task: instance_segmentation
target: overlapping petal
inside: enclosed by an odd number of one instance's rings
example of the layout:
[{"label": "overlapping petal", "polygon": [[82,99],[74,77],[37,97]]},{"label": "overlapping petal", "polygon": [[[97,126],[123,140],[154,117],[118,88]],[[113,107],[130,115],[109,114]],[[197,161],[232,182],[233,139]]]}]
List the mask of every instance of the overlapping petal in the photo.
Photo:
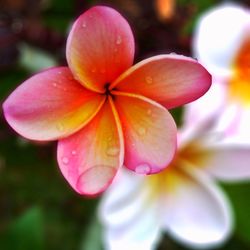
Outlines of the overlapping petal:
[{"label": "overlapping petal", "polygon": [[160,103],[169,109],[193,101],[203,95],[209,88],[211,84],[211,76],[198,62],[190,58],[178,55],[160,55],[145,60],[135,65],[121,75],[110,87],[110,89],[114,87],[120,91],[128,92],[143,95]]},{"label": "overlapping petal", "polygon": [[133,250],[141,249],[150,250],[159,241],[160,235],[160,218],[157,207],[159,204],[154,202],[150,202],[148,195],[148,188],[144,185],[145,179],[141,176],[135,175],[134,173],[123,170],[117,176],[112,184],[103,197],[99,211],[100,219],[105,227],[104,236],[104,243],[107,249],[129,249]]},{"label": "overlapping petal", "polygon": [[167,167],[173,158],[175,153],[176,145],[176,126],[172,117],[166,109],[160,105],[142,96],[119,92],[113,92],[115,95],[115,104],[119,113],[123,128],[125,140],[125,160],[124,165],[128,168],[141,174],[149,174],[156,173]]},{"label": "overlapping petal", "polygon": [[108,101],[106,103],[93,120],[81,130],[70,137],[64,139],[59,141],[57,157],[60,168],[64,176],[70,184],[78,193],[88,195],[95,195],[105,190],[112,181],[118,169],[123,164],[124,150],[124,146],[122,133],[117,114]]},{"label": "overlapping petal", "polygon": [[222,180],[227,181],[241,181],[250,179],[250,164],[249,166],[250,158],[250,150],[249,145],[244,145],[228,143],[223,143],[217,146],[205,149],[204,150],[203,154],[208,156],[204,162],[202,168],[213,176]]},{"label": "overlapping petal", "polygon": [[115,80],[121,73],[132,65],[134,54],[134,41],[132,32],[126,20],[117,12],[109,7],[98,6],[90,9],[80,16],[74,24],[69,35],[67,42],[67,58],[69,66],[77,79],[86,87],[94,91],[100,92],[104,92],[105,85]]},{"label": "overlapping petal", "polygon": [[222,113],[221,112],[225,106],[226,98],[227,98],[226,91],[227,86],[218,82],[213,82],[212,86],[211,87],[205,95],[204,95],[194,102],[186,105],[185,107],[185,111],[183,115],[183,118],[185,126],[189,126],[193,127],[195,124],[199,124],[203,121],[205,121],[211,118],[215,119],[215,117],[218,121],[218,113]]},{"label": "overlapping petal", "polygon": [[8,98],[3,105],[4,113],[7,120],[14,130],[23,136],[30,139],[37,140],[53,140],[67,136],[77,131],[90,121],[100,108],[104,101],[104,96],[99,95],[89,91],[86,89],[74,79],[69,69],[65,67],[60,67],[56,68],[52,68],[37,74],[27,80],[14,91]]},{"label": "overlapping petal", "polygon": [[168,197],[171,210],[166,212],[169,213],[167,225],[167,229],[171,235],[180,241],[192,247],[206,247],[208,248],[223,242],[229,235],[232,227],[231,212],[227,199],[213,181],[198,170],[189,165],[183,168],[183,163],[181,169],[178,169],[179,173],[174,177],[179,179],[178,181],[180,185],[175,185],[173,190],[168,193]]},{"label": "overlapping petal", "polygon": [[249,32],[250,24],[250,15],[244,8],[234,4],[228,3],[212,9],[202,16],[194,33],[193,46],[194,52],[194,56],[198,58],[208,69],[211,72],[215,75],[219,75],[228,76],[232,73],[231,69],[231,65],[237,52],[237,51]]}]

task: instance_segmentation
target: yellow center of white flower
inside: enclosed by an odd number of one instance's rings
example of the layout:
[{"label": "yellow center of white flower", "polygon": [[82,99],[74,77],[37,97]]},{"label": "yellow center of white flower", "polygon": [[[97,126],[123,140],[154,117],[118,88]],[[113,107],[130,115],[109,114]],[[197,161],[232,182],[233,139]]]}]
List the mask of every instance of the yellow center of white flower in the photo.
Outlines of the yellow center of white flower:
[{"label": "yellow center of white flower", "polygon": [[188,167],[188,165],[192,165],[194,167],[200,167],[204,166],[204,162],[206,162],[210,156],[210,154],[208,150],[203,149],[202,142],[195,140],[196,141],[191,141],[186,145],[179,150],[171,164],[163,171],[157,174],[148,176],[146,180],[146,185],[150,192],[151,196],[150,198],[156,198],[160,195],[168,193],[172,193],[181,185],[183,181],[187,180],[189,178],[183,168]]},{"label": "yellow center of white flower", "polygon": [[234,62],[232,66],[233,68],[233,75],[230,81],[229,86],[229,99],[239,102],[242,105],[246,106],[250,106],[250,37],[244,41],[235,58]]}]

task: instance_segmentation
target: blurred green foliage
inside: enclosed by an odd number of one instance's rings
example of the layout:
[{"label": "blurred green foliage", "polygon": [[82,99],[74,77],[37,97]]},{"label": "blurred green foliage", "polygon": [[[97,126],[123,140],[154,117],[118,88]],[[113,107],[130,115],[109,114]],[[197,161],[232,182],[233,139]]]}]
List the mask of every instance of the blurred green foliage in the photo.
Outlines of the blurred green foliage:
[{"label": "blurred green foliage", "polygon": [[43,215],[39,207],[34,207],[29,209],[26,212],[11,223],[4,234],[1,236],[0,241],[1,249],[10,250],[14,249],[19,250],[24,250],[22,249],[31,250],[35,249],[40,250],[44,249],[44,222]]},{"label": "blurred green foliage", "polygon": [[[0,128],[0,249],[7,250],[20,250],[39,249],[54,250],[58,249],[65,250],[77,249],[84,250],[102,250],[101,228],[96,218],[96,207],[99,199],[87,199],[76,194],[65,181],[58,169],[56,161],[56,143],[38,145],[21,138],[8,127],[1,112]],[[90,1],[47,0],[42,2],[39,19],[45,27],[61,34],[66,37],[69,28],[73,20],[84,10],[94,4],[102,3],[117,7],[124,1]],[[250,250],[250,201],[249,197],[250,183],[240,183],[242,184],[222,185],[225,191],[229,196],[233,206],[236,218],[236,228],[231,240],[219,249],[224,250]],[[0,100],[1,104],[10,93],[34,71],[33,61],[28,59],[23,64],[22,58],[8,68],[0,69]],[[197,19],[203,11],[219,2],[214,0],[199,1],[195,0],[177,0],[178,9],[191,11],[184,23],[179,29],[188,40]],[[147,50],[147,45],[139,41],[145,41],[139,36],[148,36],[140,30],[133,27],[142,20],[128,18],[135,21],[131,25],[139,42],[139,46],[138,58],[154,52]],[[163,240],[159,245],[159,250],[182,250],[187,249],[165,236]],[[153,29],[156,33],[149,39],[148,44],[159,44],[153,38],[157,32],[168,28],[167,24],[163,24],[158,21],[154,25]],[[181,124],[182,109],[171,110],[177,123]],[[37,48],[41,54],[43,50],[53,59],[53,49],[47,49],[47,43],[45,48]],[[41,59],[37,69],[46,67],[46,60]],[[58,51],[64,53],[65,41],[63,41],[62,47],[58,47]],[[125,15],[130,15],[122,6],[120,10]],[[166,47],[166,51],[172,51],[176,48]],[[182,41],[175,40],[176,44],[184,45]],[[148,7],[142,4],[138,1],[141,8]],[[61,58],[62,64],[65,60],[63,53]],[[155,16],[153,9],[150,15]],[[19,18],[24,14],[20,13]],[[27,1],[27,9],[29,1]],[[56,62],[58,58],[54,58]]]}]

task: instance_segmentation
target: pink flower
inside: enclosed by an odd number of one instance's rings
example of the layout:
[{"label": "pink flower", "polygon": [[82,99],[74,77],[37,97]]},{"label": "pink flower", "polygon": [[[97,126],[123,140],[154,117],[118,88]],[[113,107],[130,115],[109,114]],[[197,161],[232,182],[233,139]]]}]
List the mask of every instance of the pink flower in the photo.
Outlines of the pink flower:
[{"label": "pink flower", "polygon": [[148,174],[156,173],[164,169],[173,159],[176,147],[176,124],[166,108],[172,108],[193,101],[202,95],[209,89],[211,82],[210,74],[201,65],[191,58],[175,55],[160,55],[147,59],[132,66],[134,54],[134,41],[132,32],[128,24],[121,15],[111,8],[99,6],[87,11],[78,18],[71,29],[67,42],[66,54],[69,67],[56,67],[37,74],[26,81],[11,94],[3,105],[5,117],[14,130],[26,138],[45,141],[58,139],[58,162],[62,173],[69,183],[78,193],[86,195],[95,195],[105,190],[112,181],[118,169],[124,164],[131,170]]}]

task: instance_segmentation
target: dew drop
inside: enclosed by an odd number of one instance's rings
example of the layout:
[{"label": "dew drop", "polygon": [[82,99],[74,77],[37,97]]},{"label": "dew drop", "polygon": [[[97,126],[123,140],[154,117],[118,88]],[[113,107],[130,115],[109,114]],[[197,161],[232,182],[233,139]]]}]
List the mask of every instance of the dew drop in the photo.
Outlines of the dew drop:
[{"label": "dew drop", "polygon": [[119,45],[122,43],[122,39],[120,35],[118,35],[116,40],[116,44]]},{"label": "dew drop", "polygon": [[55,81],[53,84],[54,87],[57,87],[57,83]]},{"label": "dew drop", "polygon": [[151,170],[151,167],[147,164],[141,164],[137,166],[135,170],[136,173],[141,174],[149,174]]},{"label": "dew drop", "polygon": [[86,28],[87,25],[86,22],[83,22],[82,25],[83,28]]},{"label": "dew drop", "polygon": [[62,161],[64,164],[68,164],[69,163],[69,159],[67,157],[63,157],[62,160]]},{"label": "dew drop", "polygon": [[105,69],[101,69],[100,71],[103,75],[106,71]]},{"label": "dew drop", "polygon": [[96,71],[96,68],[92,68],[91,71],[93,73],[97,72]]},{"label": "dew drop", "polygon": [[148,75],[145,79],[145,80],[147,84],[152,84],[153,82],[153,78],[149,76]]},{"label": "dew drop", "polygon": [[72,150],[71,154],[74,155],[76,155],[76,151],[74,150]]},{"label": "dew drop", "polygon": [[117,156],[118,155],[120,151],[118,147],[112,147],[108,148],[106,152],[108,156]]},{"label": "dew drop", "polygon": [[140,136],[141,134],[141,136],[146,134],[146,129],[143,127],[139,127],[137,131]]}]

